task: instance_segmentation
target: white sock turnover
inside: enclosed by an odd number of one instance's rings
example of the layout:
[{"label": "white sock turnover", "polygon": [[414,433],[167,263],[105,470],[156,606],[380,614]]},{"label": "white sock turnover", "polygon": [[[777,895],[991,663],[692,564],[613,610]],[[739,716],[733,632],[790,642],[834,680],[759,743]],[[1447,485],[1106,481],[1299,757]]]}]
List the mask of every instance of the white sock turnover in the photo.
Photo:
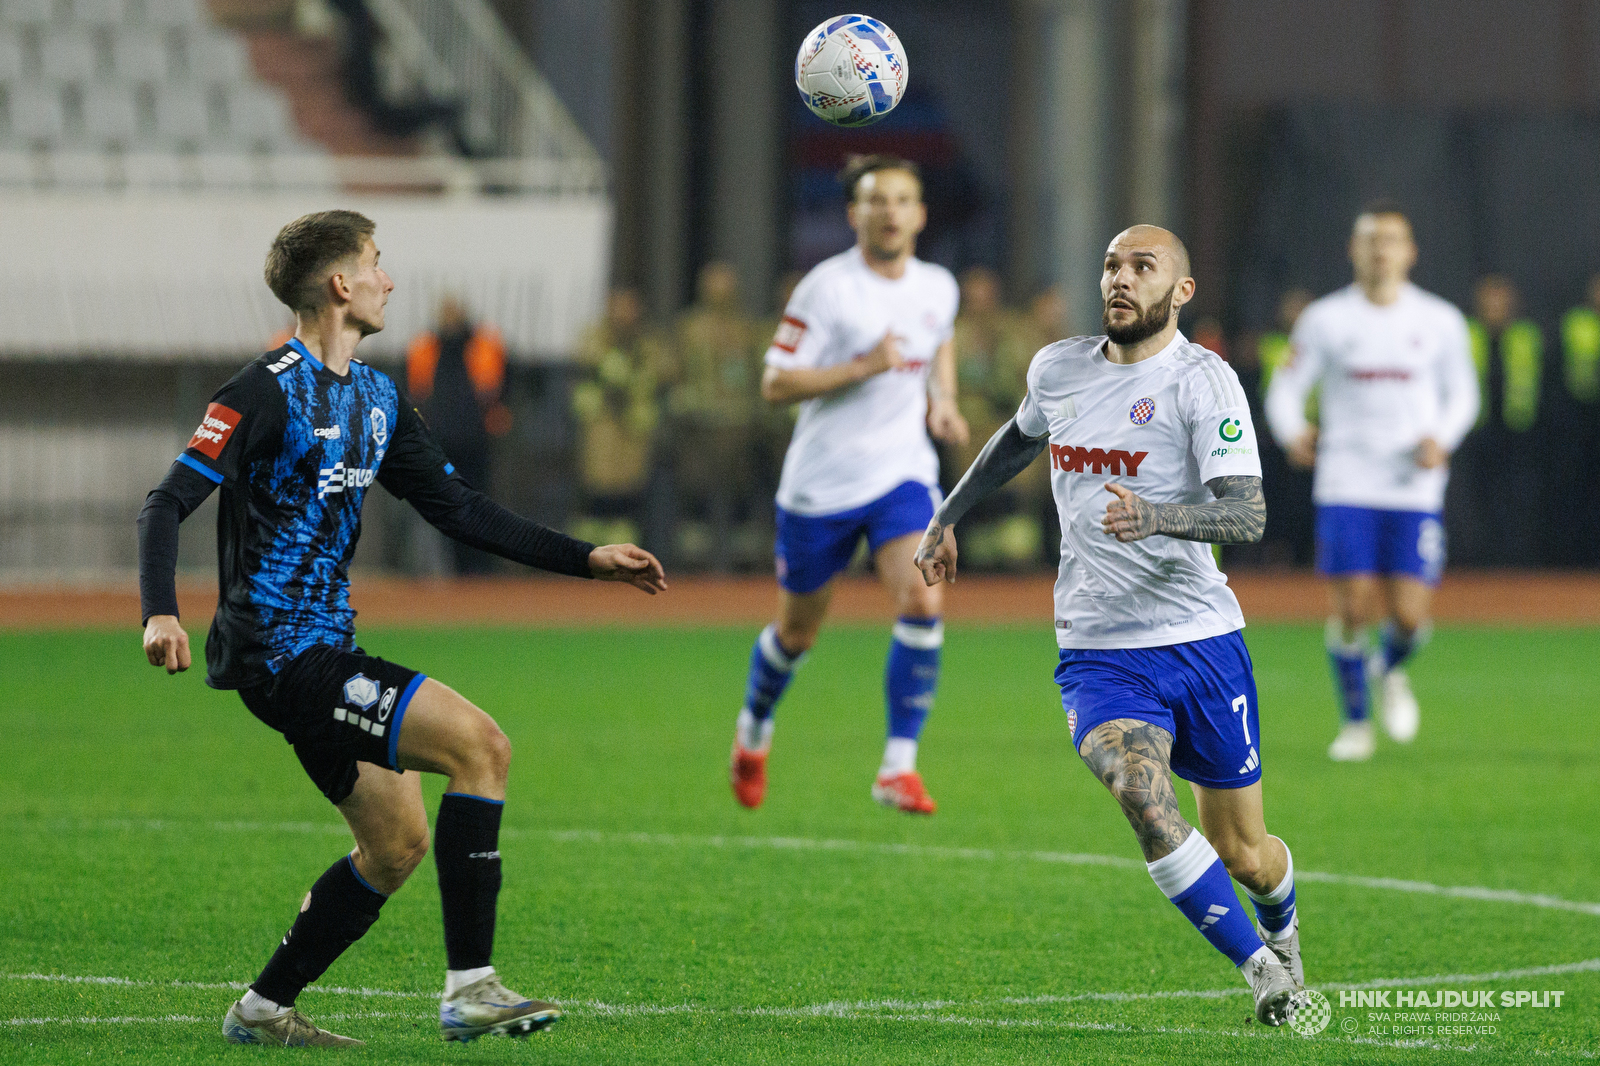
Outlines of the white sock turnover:
[{"label": "white sock turnover", "polygon": [[278,1017],[288,1012],[291,1008],[283,1006],[260,995],[252,989],[247,989],[240,1001],[240,1012],[246,1022],[260,1022]]},{"label": "white sock turnover", "polygon": [[878,773],[878,777],[888,777],[915,770],[918,741],[911,738],[891,737],[887,740],[882,762]]},{"label": "white sock turnover", "polygon": [[462,970],[447,970],[444,995],[448,999],[461,989],[478,981],[496,972],[493,965],[484,967]]}]

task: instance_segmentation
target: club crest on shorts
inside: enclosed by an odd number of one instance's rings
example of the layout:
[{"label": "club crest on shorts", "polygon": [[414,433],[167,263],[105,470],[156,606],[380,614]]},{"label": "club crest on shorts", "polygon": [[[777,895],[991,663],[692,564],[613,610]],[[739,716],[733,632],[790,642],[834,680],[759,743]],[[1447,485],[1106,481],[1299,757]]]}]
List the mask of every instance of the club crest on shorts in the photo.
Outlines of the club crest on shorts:
[{"label": "club crest on shorts", "polygon": [[343,694],[345,702],[364,711],[368,710],[379,701],[379,687],[377,683],[363,674],[358,673],[346,681],[343,688]]},{"label": "club crest on shorts", "polygon": [[1075,740],[1077,728],[1078,718],[1075,708],[1067,708],[1067,723],[1069,727],[1069,733]]},{"label": "club crest on shorts", "polygon": [[1147,397],[1138,400],[1131,408],[1129,414],[1130,421],[1136,425],[1144,425],[1150,422],[1155,412],[1155,404],[1153,398]]}]

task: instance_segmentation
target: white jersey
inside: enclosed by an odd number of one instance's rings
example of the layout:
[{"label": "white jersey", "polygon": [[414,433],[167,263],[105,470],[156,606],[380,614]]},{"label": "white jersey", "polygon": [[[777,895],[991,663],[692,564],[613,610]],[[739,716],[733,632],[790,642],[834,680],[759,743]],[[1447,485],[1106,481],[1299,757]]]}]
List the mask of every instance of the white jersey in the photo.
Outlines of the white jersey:
[{"label": "white jersey", "polygon": [[1306,430],[1305,402],[1313,387],[1320,383],[1320,429],[1312,495],[1316,503],[1393,510],[1436,512],[1442,509],[1448,473],[1446,466],[1426,471],[1415,463],[1415,448],[1430,436],[1447,451],[1454,451],[1474,423],[1479,407],[1478,383],[1464,317],[1451,303],[1406,283],[1392,305],[1374,305],[1355,284],[1310,303],[1293,328],[1291,359],[1272,379],[1264,407],[1276,440],[1287,446]]},{"label": "white jersey", "polygon": [[1035,357],[1028,372],[1028,391],[1015,421],[1028,437],[1049,436],[1052,487],[1062,532],[1060,569],[1054,592],[1057,642],[1061,648],[1128,649],[1184,643],[1233,632],[1245,626],[1242,612],[1207,544],[1162,536],[1124,543],[1105,533],[1100,522],[1115,496],[1103,487],[1114,480],[1151,503],[1203,503],[1216,499],[1205,483],[1220,476],[1261,476],[1261,467],[1247,399],[1233,370],[1217,356],[1179,334],[1159,354],[1128,366],[1107,361],[1105,336],[1070,338],[1045,347]]},{"label": "white jersey", "polygon": [[896,334],[906,364],[857,384],[803,402],[782,469],[776,502],[787,511],[813,516],[841,513],[876,500],[908,480],[932,486],[938,482],[938,459],[926,430],[928,377],[937,349],[952,336],[959,296],[956,280],[943,267],[911,258],[901,279],[889,280],[871,270],[857,247],[819,263],[796,287],[766,358],[766,364],[783,369],[818,369],[844,363],[870,352],[888,332]]}]

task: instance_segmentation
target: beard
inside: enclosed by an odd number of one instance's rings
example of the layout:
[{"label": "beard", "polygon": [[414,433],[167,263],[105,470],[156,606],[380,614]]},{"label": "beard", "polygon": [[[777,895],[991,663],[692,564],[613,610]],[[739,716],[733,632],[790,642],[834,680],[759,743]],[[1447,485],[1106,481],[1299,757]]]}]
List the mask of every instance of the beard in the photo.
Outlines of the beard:
[{"label": "beard", "polygon": [[1103,310],[1102,323],[1106,334],[1111,341],[1119,345],[1132,345],[1137,344],[1161,332],[1168,324],[1173,313],[1172,300],[1176,286],[1176,282],[1164,295],[1139,310],[1138,316],[1131,322],[1121,326],[1114,326],[1110,320],[1109,299]]}]

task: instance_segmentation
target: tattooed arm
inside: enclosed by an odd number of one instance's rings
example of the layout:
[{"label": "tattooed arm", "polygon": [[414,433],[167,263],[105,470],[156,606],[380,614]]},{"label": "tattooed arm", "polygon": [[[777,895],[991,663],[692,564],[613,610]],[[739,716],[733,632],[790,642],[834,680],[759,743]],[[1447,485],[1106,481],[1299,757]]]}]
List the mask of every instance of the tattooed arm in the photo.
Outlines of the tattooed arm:
[{"label": "tattooed arm", "polygon": [[1204,504],[1152,504],[1120,485],[1108,482],[1106,489],[1117,497],[1108,507],[1102,522],[1103,531],[1123,542],[1135,541],[1154,535],[1211,543],[1252,543],[1260,540],[1265,528],[1266,511],[1262,490],[1262,478],[1254,476],[1222,476],[1205,483],[1218,499]]},{"label": "tattooed arm", "polygon": [[976,503],[1008,482],[1027,467],[1048,445],[1048,436],[1029,438],[1023,434],[1013,417],[992,436],[932,519],[916,552],[915,561],[929,587],[943,580],[954,583],[957,556],[953,527]]},{"label": "tattooed arm", "polygon": [[1170,776],[1171,735],[1153,724],[1133,719],[1114,719],[1094,728],[1079,747],[1082,759],[1118,800],[1139,841],[1147,864],[1172,853],[1193,831],[1179,811]]}]

